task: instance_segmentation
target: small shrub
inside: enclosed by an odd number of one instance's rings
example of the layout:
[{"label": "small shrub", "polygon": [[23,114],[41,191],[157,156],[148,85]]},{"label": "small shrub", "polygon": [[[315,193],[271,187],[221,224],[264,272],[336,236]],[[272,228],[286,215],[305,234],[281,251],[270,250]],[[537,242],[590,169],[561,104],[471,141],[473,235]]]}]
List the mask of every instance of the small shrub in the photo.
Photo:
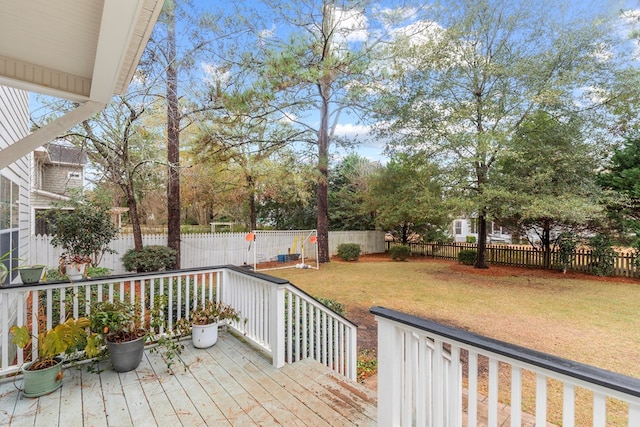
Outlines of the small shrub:
[{"label": "small shrub", "polygon": [[169,270],[175,268],[176,252],[174,249],[165,246],[157,245],[145,246],[141,252],[134,249],[128,250],[122,258],[124,266],[127,271],[146,272],[151,272]]},{"label": "small shrub", "polygon": [[345,261],[357,261],[361,252],[361,248],[359,244],[351,243],[345,243],[338,246],[337,253],[338,257]]},{"label": "small shrub", "polygon": [[344,304],[338,302],[329,298],[321,297],[316,297],[318,296],[314,297],[314,298],[331,310],[340,315],[344,317],[346,314],[346,310]]},{"label": "small shrub", "polygon": [[401,261],[405,261],[411,254],[411,248],[406,245],[399,245],[390,247],[389,251],[391,259]]},{"label": "small shrub", "polygon": [[463,264],[466,265],[473,265],[476,263],[477,257],[477,252],[476,250],[468,249],[464,249],[459,252],[458,257],[458,261]]},{"label": "small shrub", "polygon": [[592,249],[592,253],[591,254],[592,260],[591,264],[593,273],[599,276],[612,276],[614,272],[614,269],[616,253],[612,247],[611,239],[607,236],[600,234],[598,234],[591,238],[589,243]]},{"label": "small shrub", "polygon": [[466,237],[466,243],[476,243],[476,236],[469,235],[467,236]]}]

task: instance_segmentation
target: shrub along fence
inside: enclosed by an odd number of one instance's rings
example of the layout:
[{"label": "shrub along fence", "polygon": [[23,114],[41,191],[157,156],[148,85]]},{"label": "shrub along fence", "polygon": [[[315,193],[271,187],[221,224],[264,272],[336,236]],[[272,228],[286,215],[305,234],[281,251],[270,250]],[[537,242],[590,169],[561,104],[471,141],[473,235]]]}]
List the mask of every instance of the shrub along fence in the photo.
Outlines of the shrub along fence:
[{"label": "shrub along fence", "polygon": [[[559,254],[556,250],[550,254],[549,262],[545,263],[545,257],[543,252],[530,247],[488,244],[486,257],[488,264],[547,269],[563,269]],[[409,243],[411,254],[443,259],[458,260],[458,255],[461,250],[468,249],[477,250],[477,244],[473,243]],[[640,277],[640,267],[636,266],[636,255],[632,253],[626,253],[616,252],[610,270],[613,276],[632,277]],[[567,267],[567,271],[582,272],[594,275],[601,261],[593,256],[593,251],[589,249],[578,249]],[[387,251],[393,246],[401,244],[387,241]]]}]

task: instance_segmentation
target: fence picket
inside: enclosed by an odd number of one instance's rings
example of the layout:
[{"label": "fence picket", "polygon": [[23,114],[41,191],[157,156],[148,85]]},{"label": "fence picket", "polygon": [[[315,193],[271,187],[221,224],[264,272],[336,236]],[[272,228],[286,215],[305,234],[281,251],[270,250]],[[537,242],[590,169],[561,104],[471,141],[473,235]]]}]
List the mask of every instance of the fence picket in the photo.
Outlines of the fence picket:
[{"label": "fence picket", "polygon": [[[181,239],[181,267],[186,268],[212,266],[252,264],[245,233],[201,233],[197,234],[182,234]],[[337,252],[337,246],[341,243],[357,243],[361,245],[361,254],[385,252],[384,231],[329,231],[329,253],[334,256]],[[33,235],[31,239],[31,246],[30,263],[46,265],[50,267],[57,267],[62,250],[57,248],[50,245],[51,237],[46,235]],[[115,253],[106,253],[99,266],[111,269],[113,274],[120,274],[125,273],[121,258],[127,250],[134,247],[132,234],[122,234],[111,242],[109,246]],[[167,245],[167,234],[143,234],[143,245]]]},{"label": "fence picket", "polygon": [[[486,254],[488,264],[511,266],[530,268],[559,269],[559,252],[553,251],[550,255],[550,266],[545,266],[544,254],[540,251],[533,248],[526,248],[508,245],[496,245],[488,244]],[[412,255],[420,255],[443,259],[457,260],[460,250],[467,249],[477,249],[477,244],[473,243],[409,243]],[[640,277],[640,268],[636,264],[636,255],[632,253],[626,253],[616,252],[613,265],[613,275],[618,276],[635,278]],[[582,272],[593,275],[594,262],[591,249],[577,249],[573,260],[566,271]],[[399,245],[400,243],[387,242],[387,250],[393,245]]]}]

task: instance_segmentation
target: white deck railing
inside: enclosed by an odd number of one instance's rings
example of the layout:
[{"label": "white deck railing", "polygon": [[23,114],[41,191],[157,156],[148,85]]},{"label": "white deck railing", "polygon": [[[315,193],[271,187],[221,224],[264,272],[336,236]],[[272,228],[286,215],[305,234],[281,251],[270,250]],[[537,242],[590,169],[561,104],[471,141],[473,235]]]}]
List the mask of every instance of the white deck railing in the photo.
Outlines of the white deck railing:
[{"label": "white deck railing", "polygon": [[[232,323],[231,327],[271,356],[276,367],[308,357],[312,357],[334,370],[352,379],[356,378],[356,326],[332,311],[286,281],[232,266],[224,266],[142,274],[115,276],[75,282],[48,283],[26,286],[20,285],[0,287],[0,377],[17,372],[22,364],[29,361],[11,342],[9,331],[11,324],[31,325],[33,335],[37,335],[39,327],[49,329],[70,316],[77,317],[89,315],[93,302],[118,299],[126,300],[139,305],[143,317],[153,308],[155,295],[167,295],[167,327],[160,334],[173,333],[174,320],[187,316],[196,305],[215,298],[229,304],[240,312],[241,321]],[[33,354],[37,354],[37,340],[35,340]],[[305,315],[300,307],[308,307]],[[6,313],[16,313],[12,317]]]},{"label": "white deck railing", "polygon": [[[535,426],[546,426],[549,420],[547,408],[553,404],[561,408],[561,419],[555,421],[566,427],[589,424],[595,426],[619,425],[640,426],[640,379],[629,377],[488,338],[388,309],[377,307],[371,310],[378,322],[378,424],[386,426],[462,426],[463,412],[468,416],[467,426],[477,426],[481,416],[486,416],[488,427],[498,426],[499,418],[499,386],[505,378],[509,379],[506,402],[510,405],[511,426],[521,426],[524,400],[534,403]],[[479,413],[479,383],[487,384],[488,391],[486,413]],[[576,408],[582,411],[586,405],[590,406],[587,422],[576,420]],[[608,414],[606,409],[614,405],[618,414]],[[463,399],[463,387],[468,388],[466,403]],[[550,391],[552,387],[560,390],[561,397]],[[461,355],[466,356],[467,361],[464,370]],[[504,364],[508,365],[507,375],[502,375]],[[488,370],[478,368],[480,364],[488,366]],[[531,388],[523,385],[528,381],[532,381]]]}]

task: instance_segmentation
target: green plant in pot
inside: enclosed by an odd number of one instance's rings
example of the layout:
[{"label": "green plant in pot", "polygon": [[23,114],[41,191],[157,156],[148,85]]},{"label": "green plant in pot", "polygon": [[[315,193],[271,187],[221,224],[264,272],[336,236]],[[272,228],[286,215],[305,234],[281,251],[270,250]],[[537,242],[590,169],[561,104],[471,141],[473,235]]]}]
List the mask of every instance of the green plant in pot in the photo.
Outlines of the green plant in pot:
[{"label": "green plant in pot", "polygon": [[177,327],[180,332],[185,333],[191,332],[192,340],[194,347],[199,348],[207,348],[212,346],[217,342],[218,334],[218,328],[220,324],[231,320],[236,321],[240,321],[239,312],[230,306],[221,302],[211,300],[203,303],[192,310],[189,318],[181,318],[177,323]]},{"label": "green plant in pot", "polygon": [[51,228],[52,242],[54,247],[62,248],[62,255],[60,261],[60,272],[71,280],[79,280],[83,278],[86,267],[90,265],[97,266],[103,254],[107,252],[113,252],[108,246],[117,234],[118,230],[111,220],[108,206],[88,199],[75,199],[58,205],[46,215]]},{"label": "green plant in pot", "polygon": [[153,339],[157,345],[150,351],[155,351],[161,354],[167,365],[167,369],[171,369],[175,358],[181,354],[183,347],[178,341],[179,336],[174,339],[166,335],[156,335],[166,328],[166,322],[165,311],[168,298],[164,295],[155,295],[153,307],[148,310],[144,321],[141,315],[139,302],[131,303],[116,300],[112,302],[105,301],[92,304],[90,319],[92,335],[88,338],[87,357],[96,357],[100,360],[110,358],[114,370],[118,372],[126,372],[136,369],[139,365],[143,356],[146,342]]},{"label": "green plant in pot", "polygon": [[127,372],[137,368],[143,357],[145,343],[148,337],[148,331],[144,328],[140,313],[135,304],[119,301],[94,303],[91,308],[90,320],[92,335],[89,340],[91,350],[86,353],[90,357],[98,356],[105,345],[114,370],[118,372]]},{"label": "green plant in pot", "polygon": [[[52,392],[61,386],[63,376],[61,364],[63,359],[59,357],[62,353],[69,354],[87,347],[88,328],[90,324],[89,319],[83,317],[76,320],[71,318],[51,329],[41,332],[38,336],[38,355],[37,359],[24,365],[21,369],[23,376],[23,394],[28,397],[38,397]],[[12,342],[20,348],[24,348],[32,344],[32,337],[27,326],[14,326],[9,329],[13,337]]]}]

